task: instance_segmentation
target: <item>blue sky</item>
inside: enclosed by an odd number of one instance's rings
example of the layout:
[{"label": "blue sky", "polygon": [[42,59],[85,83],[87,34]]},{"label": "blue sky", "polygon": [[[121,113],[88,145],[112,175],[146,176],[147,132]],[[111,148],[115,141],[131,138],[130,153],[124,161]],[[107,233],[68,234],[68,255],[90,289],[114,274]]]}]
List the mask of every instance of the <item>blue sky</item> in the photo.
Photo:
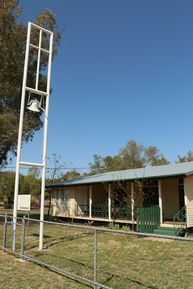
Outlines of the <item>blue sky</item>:
[{"label": "blue sky", "polygon": [[[193,135],[192,131],[193,115],[193,0],[137,0],[133,1],[129,0],[40,0],[23,0],[23,20],[33,22],[36,15],[46,8],[52,9],[56,16],[60,28],[63,32],[60,46],[52,65],[52,84],[53,92],[51,96],[49,118],[48,149],[48,157],[53,153],[61,156],[67,166],[80,167],[88,167],[88,163],[92,162],[94,153],[103,156],[116,154],[129,140],[133,139],[146,146],[153,145],[157,146],[167,159],[173,162],[177,159],[177,155],[184,155],[189,150],[193,150]],[[23,161],[39,161],[39,154],[41,150],[41,132],[38,132],[32,143],[23,146]]]}]

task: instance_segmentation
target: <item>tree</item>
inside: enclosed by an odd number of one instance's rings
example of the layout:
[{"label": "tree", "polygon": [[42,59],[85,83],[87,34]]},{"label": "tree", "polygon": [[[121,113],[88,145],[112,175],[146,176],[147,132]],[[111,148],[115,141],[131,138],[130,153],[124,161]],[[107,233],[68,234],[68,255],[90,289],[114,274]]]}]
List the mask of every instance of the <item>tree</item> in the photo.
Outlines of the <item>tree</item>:
[{"label": "tree", "polygon": [[176,162],[188,162],[193,161],[193,151],[189,150],[191,151],[188,151],[187,155],[183,156],[178,155],[178,161]]},{"label": "tree", "polygon": [[48,173],[49,177],[48,179],[50,183],[52,183],[59,179],[63,176],[63,172],[65,168],[65,163],[62,161],[61,156],[54,153],[53,153],[51,157],[48,157],[49,160],[52,165],[52,168],[48,169]]},{"label": "tree", "polygon": [[158,148],[154,146],[150,146],[146,148],[145,147],[144,156],[144,161],[145,165],[155,166],[158,165],[162,165],[169,164],[168,160],[165,158],[163,154],[160,154],[160,152]]},{"label": "tree", "polygon": [[[134,222],[135,208],[139,206],[142,206],[144,197],[143,186],[143,181],[139,180],[134,180],[133,185],[133,193],[132,190],[132,186],[131,182],[127,181],[124,181],[120,179],[121,180],[114,180],[111,184],[112,209],[112,216],[114,220],[121,217],[123,218],[127,218],[132,220],[132,229],[134,229]],[[105,190],[108,192],[108,185],[104,185]]]},{"label": "tree", "polygon": [[120,156],[118,155],[114,155],[116,156],[108,156],[104,157],[103,161],[104,161],[105,172],[106,171],[114,171],[120,169],[122,169],[122,160]]},{"label": "tree", "polygon": [[[48,170],[49,176],[50,177],[46,180],[47,184],[51,184],[56,182],[60,180],[62,176],[62,172],[64,169],[64,164],[61,159],[61,156],[59,156],[54,153],[51,157],[48,158],[51,162],[53,165],[52,169]],[[48,217],[50,215],[51,203],[51,195],[52,191],[51,190],[47,190],[47,191],[49,195],[48,213]]]},{"label": "tree", "polygon": [[[22,12],[19,1],[13,0],[0,0],[0,82],[0,166],[5,166],[9,155],[15,154],[17,144],[21,94],[23,75],[23,70],[25,54],[25,47],[27,26],[19,20]],[[56,47],[59,42],[60,36],[55,17],[51,11],[45,10],[35,19],[35,23],[54,32],[54,48],[53,55],[56,55]],[[29,112],[25,114],[23,132],[23,142],[27,142],[33,139],[34,133],[42,127],[41,114],[34,114]],[[31,49],[28,68],[28,85],[33,85],[35,81],[37,63],[34,50]],[[47,66],[47,57],[44,55],[40,64],[40,84],[41,90],[45,85],[45,73]],[[36,44],[37,35],[34,31],[32,31],[31,42]],[[46,37],[43,33],[42,45],[46,45],[47,41]]]},{"label": "tree", "polygon": [[30,174],[26,175],[20,175],[20,194],[31,194],[31,198],[33,203],[39,203],[40,199],[41,187],[41,181],[37,176],[36,174]]},{"label": "tree", "polygon": [[123,162],[123,169],[132,168],[138,168],[143,167],[144,162],[142,154],[143,154],[144,150],[144,146],[139,144],[134,140],[130,140],[123,149],[120,150],[120,156]]},{"label": "tree", "polygon": [[89,163],[89,164],[91,171],[92,174],[97,174],[103,172],[104,172],[105,167],[104,163],[104,159],[100,156],[96,154],[94,154],[93,157],[94,161],[93,159],[93,163]]},{"label": "tree", "polygon": [[[0,200],[3,201],[8,204],[12,204],[13,203],[14,195],[15,173],[16,172],[9,171],[5,171],[0,173]],[[22,194],[30,194],[32,195],[32,199],[33,201],[37,201],[40,195],[40,190],[41,184],[40,179],[38,179],[36,175],[32,174],[24,175],[20,174],[20,188],[19,193]]]},{"label": "tree", "polygon": [[14,172],[7,171],[5,172],[1,172],[0,175],[0,200],[7,204],[11,204],[13,202],[14,192],[15,174]]},{"label": "tree", "polygon": [[28,170],[28,176],[32,176],[36,178],[38,178],[40,174],[40,169],[36,167],[30,167]]},{"label": "tree", "polygon": [[68,180],[80,178],[81,176],[81,174],[74,169],[74,170],[66,172],[66,173],[63,177],[62,179],[64,180]]},{"label": "tree", "polygon": [[107,171],[111,171],[115,170],[122,169],[122,161],[119,155],[111,156],[109,156],[109,155],[103,158],[100,156],[96,154],[92,157],[94,158],[94,162],[89,164],[90,165],[91,173],[94,174],[102,173]]},{"label": "tree", "polygon": [[144,167],[148,165],[154,166],[168,164],[168,160],[160,152],[158,148],[154,146],[150,146],[146,148],[143,145],[139,144],[134,140],[130,140],[121,150],[120,148],[119,154],[113,156],[109,156],[102,157],[99,155],[95,154],[93,163],[88,164],[90,165],[91,173],[95,174],[108,171],[120,170],[137,168]]}]

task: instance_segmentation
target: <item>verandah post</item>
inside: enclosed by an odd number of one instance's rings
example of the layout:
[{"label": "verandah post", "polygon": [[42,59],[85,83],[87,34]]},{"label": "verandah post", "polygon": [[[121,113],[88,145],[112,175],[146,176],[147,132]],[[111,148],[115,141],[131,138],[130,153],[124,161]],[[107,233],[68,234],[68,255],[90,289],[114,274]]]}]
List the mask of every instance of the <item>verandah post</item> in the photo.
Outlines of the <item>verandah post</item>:
[{"label": "verandah post", "polygon": [[92,185],[90,185],[89,188],[89,218],[92,218]]},{"label": "verandah post", "polygon": [[108,184],[108,219],[111,220],[111,184]]}]

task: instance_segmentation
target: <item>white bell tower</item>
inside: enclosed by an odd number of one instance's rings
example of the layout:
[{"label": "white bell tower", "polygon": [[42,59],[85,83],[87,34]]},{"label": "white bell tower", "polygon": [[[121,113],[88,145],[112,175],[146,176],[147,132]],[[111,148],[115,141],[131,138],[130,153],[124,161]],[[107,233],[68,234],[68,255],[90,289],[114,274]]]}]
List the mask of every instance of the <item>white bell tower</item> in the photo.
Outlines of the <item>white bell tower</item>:
[{"label": "white bell tower", "polygon": [[[43,249],[43,232],[44,210],[45,187],[46,167],[46,156],[47,142],[48,120],[49,101],[50,93],[51,66],[52,59],[53,45],[53,32],[46,29],[30,22],[28,22],[27,36],[25,57],[24,68],[23,81],[21,101],[20,112],[17,153],[16,167],[15,184],[14,197],[13,220],[13,242],[12,247],[15,252],[15,236],[17,217],[18,196],[19,190],[19,182],[20,166],[31,166],[38,167],[42,169],[41,191],[40,222],[39,249]],[[44,117],[43,138],[43,144],[42,163],[35,163],[21,160],[21,151],[22,139],[23,125],[26,95],[28,92],[28,106],[27,108],[35,113],[39,113],[42,108]],[[37,52],[36,54],[37,58],[37,64],[35,84],[34,87],[27,86],[28,66],[29,59],[30,55],[30,48]],[[46,89],[45,91],[39,89],[39,84],[40,68],[41,58],[43,53],[47,55],[48,62],[47,64],[48,66],[46,78],[47,82]],[[31,43],[31,39],[32,29],[36,32],[39,38],[38,45]],[[48,48],[42,47],[42,41],[44,35],[48,41]],[[36,98],[30,99],[32,93]],[[44,108],[41,106],[43,101],[44,105]]]}]

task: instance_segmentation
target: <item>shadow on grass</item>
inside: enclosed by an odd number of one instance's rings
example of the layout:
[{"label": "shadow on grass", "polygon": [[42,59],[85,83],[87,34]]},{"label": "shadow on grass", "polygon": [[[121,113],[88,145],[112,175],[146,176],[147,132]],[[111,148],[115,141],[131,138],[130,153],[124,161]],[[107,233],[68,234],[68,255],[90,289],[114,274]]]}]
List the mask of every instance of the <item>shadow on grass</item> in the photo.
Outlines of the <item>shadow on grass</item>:
[{"label": "shadow on grass", "polygon": [[[53,253],[46,253],[45,251],[41,252],[36,252],[33,257],[39,259],[42,263],[50,258],[51,259],[48,265],[59,269],[60,270],[68,271],[69,272],[81,276],[80,273],[72,272],[74,271],[69,269],[72,268],[76,271],[74,265],[84,267],[86,272],[90,271],[91,272],[93,271],[93,267],[88,265],[87,263],[81,262],[76,259],[71,258],[57,255]],[[105,280],[101,282],[99,280],[98,282],[104,285],[109,286],[110,286],[109,283],[112,282],[117,282],[119,279],[119,284],[121,284],[121,282],[128,282],[128,281],[133,284],[141,286],[141,288],[154,289],[159,289],[159,288],[134,279],[132,278],[117,274],[111,274],[110,272],[99,269],[97,269],[97,273],[100,274],[100,273],[107,276],[108,277],[103,276]],[[61,263],[57,266],[56,263]],[[67,267],[64,269],[65,265]],[[65,262],[67,263],[62,263]],[[79,269],[81,272],[80,268]],[[100,288],[99,286],[98,289]]]},{"label": "shadow on grass", "polygon": [[[91,235],[92,237],[92,233],[80,233],[82,234],[78,234],[75,236],[62,237],[55,239],[48,241],[50,240],[45,241],[44,244],[46,248],[46,249],[51,248],[51,247],[62,243],[66,241],[71,241],[80,239],[86,236]],[[32,244],[24,249],[26,250],[25,251],[33,249],[37,247],[37,244]],[[39,234],[37,233],[33,233],[35,234],[31,234],[27,237],[35,237],[39,238]],[[51,237],[48,235],[44,235],[44,238],[50,239]]]},{"label": "shadow on grass", "polygon": [[133,279],[128,277],[122,276],[115,274],[111,274],[106,272],[102,272],[102,273],[109,274],[110,276],[106,278],[106,280],[102,282],[103,285],[110,286],[109,283],[111,281],[116,278],[120,280],[119,284],[121,283],[121,279],[122,280],[128,281],[134,284],[136,284],[142,287],[142,288],[155,289],[159,289],[159,288],[154,286],[148,285],[140,281],[136,280]]},{"label": "shadow on grass", "polygon": [[[83,268],[87,273],[88,271],[93,272],[93,267],[89,265],[85,262],[78,261],[77,258],[63,257],[65,256],[58,255],[49,251],[48,252],[44,251],[33,252],[34,258],[41,261],[46,263],[48,261],[47,265],[53,267],[57,268],[57,265],[59,270],[65,270],[64,267],[68,268],[68,271],[74,274],[76,274],[74,271],[79,270],[77,271],[82,271]],[[141,286],[141,288],[154,289],[158,289],[158,287],[153,286],[141,281],[133,279],[128,276],[117,274],[113,274],[105,270],[97,269],[98,274],[103,274],[103,278],[104,280],[101,284],[108,286],[110,286],[109,283],[114,282],[112,283],[119,281],[119,285],[122,282],[130,282],[131,284]],[[51,249],[53,246],[64,243],[66,241],[80,240],[86,236],[91,235],[94,235],[90,232],[86,232],[71,236],[67,236],[58,238],[51,240],[47,240],[44,244],[46,245],[46,249]],[[37,248],[37,245],[33,245],[28,248],[24,251],[29,251],[32,249]],[[33,234],[30,236],[39,237],[39,234]],[[50,235],[44,235],[44,238],[50,238]],[[56,273],[63,275],[62,273],[58,272]],[[81,275],[77,273],[79,276]],[[80,265],[82,268],[81,270]]]},{"label": "shadow on grass", "polygon": [[[30,234],[30,236],[39,238],[39,233],[32,233],[34,234]],[[52,238],[48,235],[44,235],[44,238],[48,239],[46,238]]]},{"label": "shadow on grass", "polygon": [[62,237],[55,239],[49,242],[50,241],[46,242],[45,241],[45,246],[46,244],[48,249],[49,248],[55,245],[57,245],[64,242],[65,241],[70,241],[77,240],[89,235],[93,236],[93,234],[89,232],[90,233],[86,232],[84,233],[78,234],[74,236]]}]

